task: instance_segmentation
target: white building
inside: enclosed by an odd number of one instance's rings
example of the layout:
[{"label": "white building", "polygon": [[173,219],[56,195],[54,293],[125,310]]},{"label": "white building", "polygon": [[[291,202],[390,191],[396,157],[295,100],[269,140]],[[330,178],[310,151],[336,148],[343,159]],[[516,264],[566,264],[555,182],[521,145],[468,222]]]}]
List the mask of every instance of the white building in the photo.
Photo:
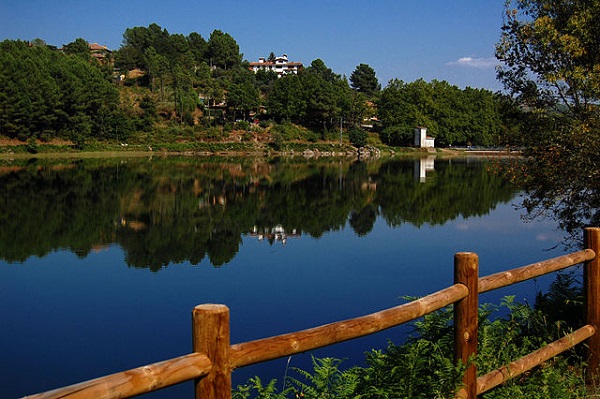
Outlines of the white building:
[{"label": "white building", "polygon": [[273,71],[278,74],[279,77],[289,74],[297,74],[300,69],[302,69],[303,65],[301,62],[292,62],[288,60],[287,54],[283,54],[282,56],[278,57],[273,61],[268,61],[264,58],[260,57],[258,62],[251,62],[250,65],[251,70],[255,73],[261,70],[269,71]]},{"label": "white building", "polygon": [[434,148],[435,146],[434,142],[435,140],[433,137],[427,136],[427,128],[423,127],[417,127],[414,131],[414,146],[421,148]]}]

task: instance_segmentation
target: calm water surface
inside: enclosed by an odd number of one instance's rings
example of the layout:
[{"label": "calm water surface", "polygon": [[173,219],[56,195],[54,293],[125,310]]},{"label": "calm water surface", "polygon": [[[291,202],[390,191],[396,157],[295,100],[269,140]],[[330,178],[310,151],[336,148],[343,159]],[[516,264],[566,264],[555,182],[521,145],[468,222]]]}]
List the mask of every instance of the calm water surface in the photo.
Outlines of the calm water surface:
[{"label": "calm water surface", "polygon": [[[563,237],[548,220],[524,223],[514,205],[519,203],[518,189],[489,171],[494,163],[478,160],[398,160],[361,163],[290,160],[270,161],[258,160],[166,158],[14,163],[0,165],[0,339],[0,397],[11,398],[31,394],[182,355],[191,352],[191,309],[201,303],[225,303],[231,310],[231,343],[237,343],[363,315],[406,302],[403,296],[422,296],[452,284],[453,253],[460,251],[478,252],[481,276],[562,254],[556,247]],[[347,366],[364,363],[364,353],[373,348],[384,349],[388,339],[400,343],[411,330],[407,325],[355,341],[291,357],[290,367],[309,368],[311,355],[344,358]],[[234,371],[234,386],[254,375],[282,382],[288,359],[282,359]],[[533,301],[536,290],[547,288],[550,278],[522,283],[511,290],[486,294],[480,301],[492,302],[509,293],[519,301]],[[157,392],[148,397],[194,397],[191,382]]]}]

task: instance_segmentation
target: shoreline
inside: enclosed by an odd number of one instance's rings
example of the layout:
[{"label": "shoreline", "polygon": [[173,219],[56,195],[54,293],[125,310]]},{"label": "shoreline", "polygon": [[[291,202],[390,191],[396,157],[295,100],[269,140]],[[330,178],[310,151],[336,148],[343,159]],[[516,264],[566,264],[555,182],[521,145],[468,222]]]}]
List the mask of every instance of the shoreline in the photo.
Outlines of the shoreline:
[{"label": "shoreline", "polygon": [[0,160],[5,161],[31,159],[70,159],[119,158],[183,156],[200,157],[245,157],[262,158],[285,157],[326,158],[353,158],[364,159],[386,157],[466,157],[470,156],[479,157],[508,157],[521,156],[520,151],[512,151],[504,149],[488,149],[446,148],[424,149],[409,147],[366,146],[359,148],[354,147],[349,144],[331,143],[289,143],[284,150],[277,151],[267,146],[255,143],[209,142],[190,142],[157,144],[152,147],[141,144],[121,145],[102,143],[92,143],[81,149],[75,149],[73,143],[63,142],[36,143],[33,148],[29,148],[27,144],[3,141],[0,145]]}]

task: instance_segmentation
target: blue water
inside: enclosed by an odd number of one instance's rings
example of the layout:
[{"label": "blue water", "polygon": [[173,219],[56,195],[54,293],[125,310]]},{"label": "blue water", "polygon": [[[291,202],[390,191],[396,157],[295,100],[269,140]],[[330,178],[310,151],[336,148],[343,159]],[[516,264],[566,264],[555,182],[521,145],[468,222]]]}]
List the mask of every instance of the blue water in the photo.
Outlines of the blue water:
[{"label": "blue water", "polygon": [[[520,201],[517,195],[511,202],[499,204],[485,216],[465,219],[460,217],[440,225],[416,227],[408,223],[392,228],[379,216],[370,234],[360,237],[347,225],[317,238],[306,235],[288,238],[287,243],[261,241],[251,235],[244,235],[237,256],[217,269],[206,259],[194,266],[187,262],[172,264],[156,272],[126,266],[124,251],[115,243],[81,258],[67,250],[57,250],[42,258],[33,256],[21,263],[10,263],[0,260],[0,398],[12,398],[44,391],[182,355],[191,352],[191,310],[200,303],[225,303],[231,310],[231,342],[236,343],[312,327],[377,311],[404,303],[403,296],[422,296],[452,285],[454,252],[473,251],[479,255],[481,276],[524,265],[561,254],[562,233],[556,230],[552,221],[544,220],[522,223],[521,212],[512,206]],[[309,368],[311,356],[332,356],[345,359],[344,365],[364,364],[364,353],[373,348],[384,349],[389,338],[399,344],[411,330],[409,326],[402,326],[362,339],[291,357],[291,367]],[[234,385],[244,383],[250,376],[259,375],[263,382],[275,378],[282,382],[288,358],[239,369],[234,372]],[[481,296],[480,302],[497,302],[503,295],[514,294],[517,301],[533,301],[536,291],[547,287],[552,277],[545,277]],[[189,382],[154,393],[148,397],[193,398],[193,385]]]}]

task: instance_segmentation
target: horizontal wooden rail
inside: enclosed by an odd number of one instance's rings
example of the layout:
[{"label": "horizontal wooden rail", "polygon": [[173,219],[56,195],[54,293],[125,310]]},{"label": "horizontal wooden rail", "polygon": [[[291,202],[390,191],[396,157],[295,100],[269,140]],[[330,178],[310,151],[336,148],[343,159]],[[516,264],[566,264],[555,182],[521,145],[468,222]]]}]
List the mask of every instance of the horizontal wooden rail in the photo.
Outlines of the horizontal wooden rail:
[{"label": "horizontal wooden rail", "polygon": [[[530,370],[557,355],[581,343],[595,334],[596,328],[590,325],[586,325],[549,344],[540,349],[520,358],[501,368],[490,372],[477,378],[477,395],[480,395],[496,387],[509,380]],[[468,396],[464,388],[456,392],[455,399],[467,399]]]},{"label": "horizontal wooden rail", "polygon": [[596,328],[590,325],[586,325],[560,339],[549,344],[517,360],[512,362],[508,365],[477,378],[477,394],[479,395],[486,392],[499,385],[539,365],[557,355],[575,346],[595,334]]},{"label": "horizontal wooden rail", "polygon": [[550,259],[525,266],[486,276],[479,279],[478,289],[479,293],[485,292],[504,287],[553,272],[558,271],[594,259],[597,254],[591,249],[586,249],[576,252]]},{"label": "horizontal wooden rail", "polygon": [[364,316],[348,320],[333,323],[305,330],[257,340],[233,345],[230,350],[230,365],[232,369],[303,352],[375,333],[402,324],[449,305],[467,296],[469,291],[463,284],[456,284],[450,287],[408,303]]},{"label": "horizontal wooden rail", "polygon": [[190,354],[102,377],[46,392],[25,397],[29,399],[56,399],[60,398],[79,399],[114,399],[134,396],[150,392],[209,374],[212,366],[211,362],[206,355],[199,353]]}]

